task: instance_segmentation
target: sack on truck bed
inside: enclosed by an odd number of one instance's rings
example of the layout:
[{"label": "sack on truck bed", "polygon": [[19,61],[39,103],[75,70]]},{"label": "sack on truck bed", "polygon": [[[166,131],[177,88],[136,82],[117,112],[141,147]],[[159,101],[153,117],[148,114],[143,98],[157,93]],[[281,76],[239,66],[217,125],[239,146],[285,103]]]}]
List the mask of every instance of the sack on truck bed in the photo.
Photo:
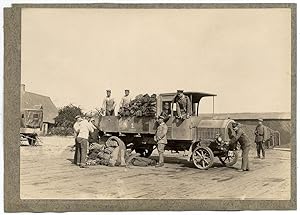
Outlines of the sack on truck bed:
[{"label": "sack on truck bed", "polygon": [[127,108],[121,108],[119,112],[119,114],[121,117],[128,116],[135,116],[139,117],[146,116],[155,116],[157,108],[156,98],[156,94],[153,94],[150,96],[147,94],[143,95],[140,95],[136,96],[136,98],[129,103],[129,107]]}]

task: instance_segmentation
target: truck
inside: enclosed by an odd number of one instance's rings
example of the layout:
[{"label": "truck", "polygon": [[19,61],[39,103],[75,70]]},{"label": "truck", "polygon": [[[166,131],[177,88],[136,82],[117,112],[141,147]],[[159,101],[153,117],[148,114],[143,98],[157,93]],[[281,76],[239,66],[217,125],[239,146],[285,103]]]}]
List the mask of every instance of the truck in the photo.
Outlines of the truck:
[{"label": "truck", "polygon": [[35,146],[37,142],[38,136],[38,135],[42,129],[43,121],[43,108],[41,107],[36,107],[38,108],[26,109],[22,109],[21,112],[20,134],[21,141],[22,140],[27,140],[30,146]]},{"label": "truck", "polygon": [[229,141],[234,133],[232,126],[233,120],[229,119],[218,120],[213,118],[213,112],[210,117],[204,116],[199,113],[201,101],[204,97],[213,97],[213,110],[214,108],[214,100],[215,94],[199,92],[183,92],[191,101],[190,109],[191,116],[185,119],[181,119],[177,117],[175,97],[178,93],[163,93],[156,96],[156,117],[140,116],[128,116],[124,117],[116,116],[103,116],[98,118],[98,126],[104,133],[103,142],[107,138],[114,136],[121,138],[128,147],[145,157],[149,157],[155,148],[156,144],[154,138],[157,126],[157,118],[161,113],[164,106],[169,104],[170,116],[165,123],[168,127],[167,138],[167,144],[164,150],[170,150],[183,151],[187,152],[187,160],[194,163],[194,166],[202,170],[210,168],[214,162],[214,157],[218,157],[220,161],[223,165],[230,166],[234,165],[237,161],[238,157],[237,151],[229,146]]}]

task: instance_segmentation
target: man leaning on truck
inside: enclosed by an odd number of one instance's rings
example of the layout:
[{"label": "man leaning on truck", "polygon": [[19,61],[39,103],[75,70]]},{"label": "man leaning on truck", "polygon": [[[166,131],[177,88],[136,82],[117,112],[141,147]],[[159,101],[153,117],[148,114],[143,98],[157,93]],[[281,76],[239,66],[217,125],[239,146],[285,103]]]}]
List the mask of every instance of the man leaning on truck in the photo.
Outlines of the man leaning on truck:
[{"label": "man leaning on truck", "polygon": [[154,138],[155,142],[157,142],[157,148],[159,155],[159,161],[156,167],[162,167],[164,164],[164,154],[163,156],[165,146],[167,143],[167,134],[168,128],[164,121],[165,117],[161,115],[160,115],[158,119],[158,124],[159,124],[156,131]]},{"label": "man leaning on truck", "polygon": [[184,96],[183,90],[177,90],[177,94],[175,98],[176,105],[176,109],[177,115],[176,117],[180,119],[188,119],[190,117],[191,113],[191,102],[189,97],[185,95]]}]

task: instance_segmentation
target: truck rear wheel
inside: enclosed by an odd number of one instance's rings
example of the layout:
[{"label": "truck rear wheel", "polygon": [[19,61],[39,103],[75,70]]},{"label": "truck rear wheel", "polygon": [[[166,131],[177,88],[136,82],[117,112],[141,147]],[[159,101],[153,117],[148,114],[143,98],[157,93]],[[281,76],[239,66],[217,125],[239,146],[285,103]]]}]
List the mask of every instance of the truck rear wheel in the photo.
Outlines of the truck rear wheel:
[{"label": "truck rear wheel", "polygon": [[209,168],[213,165],[214,161],[214,155],[211,149],[207,147],[197,146],[193,151],[192,156],[192,160],[195,166],[200,169],[203,170],[205,170]]}]

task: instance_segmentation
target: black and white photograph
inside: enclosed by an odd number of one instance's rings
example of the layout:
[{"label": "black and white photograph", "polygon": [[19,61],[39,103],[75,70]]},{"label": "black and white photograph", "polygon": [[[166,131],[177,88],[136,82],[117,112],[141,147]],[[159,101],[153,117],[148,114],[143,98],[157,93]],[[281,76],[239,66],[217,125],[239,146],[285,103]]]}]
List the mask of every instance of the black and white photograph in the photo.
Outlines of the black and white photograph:
[{"label": "black and white photograph", "polygon": [[19,112],[20,125],[18,146],[20,155],[19,196],[21,200],[168,200],[172,199],[187,200],[291,200],[293,192],[292,187],[292,156],[294,147],[292,117],[293,89],[293,31],[291,6],[259,7],[228,7],[202,7],[109,7],[33,7],[20,7],[20,53]]}]

